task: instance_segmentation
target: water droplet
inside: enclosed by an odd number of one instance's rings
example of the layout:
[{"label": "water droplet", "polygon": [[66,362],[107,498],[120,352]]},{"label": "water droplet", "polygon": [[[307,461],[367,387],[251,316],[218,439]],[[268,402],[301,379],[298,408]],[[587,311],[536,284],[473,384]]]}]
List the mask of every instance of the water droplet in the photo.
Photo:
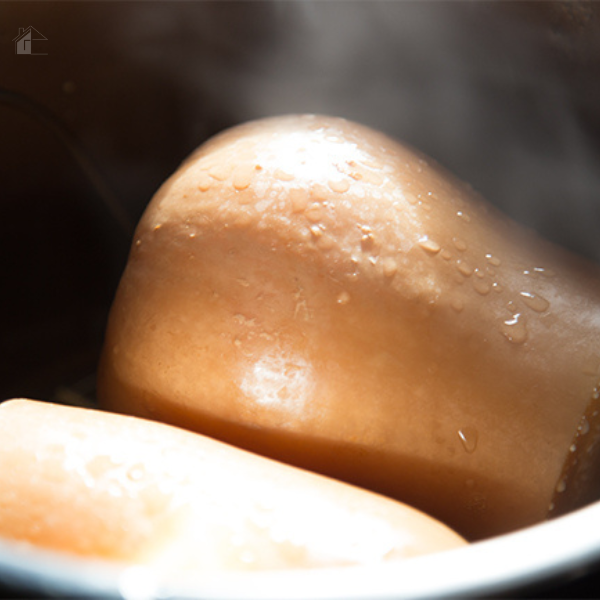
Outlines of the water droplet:
[{"label": "water droplet", "polygon": [[476,429],[472,427],[468,426],[458,430],[458,435],[460,440],[463,447],[467,453],[472,453],[476,450],[478,442],[478,433]]},{"label": "water droplet", "polygon": [[203,192],[207,191],[211,187],[212,181],[211,177],[209,175],[206,171],[200,171],[197,176],[196,180],[198,189]]},{"label": "water droplet", "polygon": [[219,180],[217,181],[222,181],[226,180],[229,176],[231,172],[231,165],[224,163],[219,163],[219,164],[212,166],[209,171],[209,175],[214,179]]},{"label": "water droplet", "polygon": [[556,488],[556,492],[561,493],[563,493],[566,489],[566,481],[565,479],[561,479],[557,485]]},{"label": "water droplet", "polygon": [[143,479],[145,475],[145,470],[142,464],[138,465],[135,465],[130,468],[127,473],[128,478],[132,481],[139,481]]},{"label": "water droplet", "polygon": [[467,277],[471,276],[473,269],[466,261],[461,260],[457,260],[456,267],[459,272],[464,276]]},{"label": "water droplet", "polygon": [[334,248],[336,244],[334,239],[329,235],[325,233],[317,237],[316,242],[318,248],[324,251],[328,251]]},{"label": "water droplet", "polygon": [[350,302],[351,298],[350,294],[346,291],[343,291],[337,295],[337,303],[342,305],[346,305]]},{"label": "water droplet", "polygon": [[328,182],[328,184],[331,190],[337,193],[344,193],[349,189],[350,185],[347,179],[342,179],[338,180],[332,180]]},{"label": "water droplet", "polygon": [[520,292],[520,296],[522,297],[523,301],[528,307],[537,312],[543,312],[549,308],[550,303],[544,298],[536,294],[529,292]]},{"label": "water droplet", "polygon": [[276,169],[273,175],[275,179],[277,179],[281,181],[290,181],[294,179],[296,177],[291,173],[287,172],[281,169]]},{"label": "water droplet", "polygon": [[321,184],[314,184],[311,189],[311,196],[316,200],[320,201],[327,200],[330,194],[328,188]]},{"label": "water droplet", "polygon": [[590,426],[589,422],[586,416],[582,416],[580,423],[577,430],[579,436],[580,435],[586,435],[588,432],[589,434]]},{"label": "water droplet", "polygon": [[373,249],[375,245],[374,237],[372,233],[367,233],[362,236],[360,244],[361,244],[361,248],[363,252],[367,252]]},{"label": "water droplet", "polygon": [[312,225],[310,228],[310,231],[313,237],[316,239],[320,238],[323,234],[323,231],[320,226],[316,225]]},{"label": "water droplet", "polygon": [[541,275],[547,278],[551,278],[555,276],[555,272],[550,269],[547,269],[539,267],[534,267],[533,271],[536,275],[537,274]]},{"label": "water droplet", "polygon": [[490,292],[491,288],[490,284],[486,281],[479,279],[473,281],[473,286],[476,292],[484,296]]},{"label": "water droplet", "polygon": [[451,308],[457,312],[461,312],[464,308],[464,302],[459,298],[455,298],[451,300]]},{"label": "water droplet", "polygon": [[577,448],[578,447],[574,444],[572,444],[569,449],[570,452],[572,453],[576,452]]},{"label": "water droplet", "polygon": [[501,333],[512,343],[517,344],[521,344],[525,342],[528,336],[524,318],[520,313],[516,313],[508,320],[503,322],[501,329]]},{"label": "water droplet", "polygon": [[480,269],[479,268],[475,268],[474,271],[475,276],[480,279],[482,279],[485,277],[485,273]]},{"label": "water droplet", "polygon": [[465,241],[459,238],[453,238],[453,242],[455,246],[458,250],[462,252],[467,250],[467,245]]},{"label": "water droplet", "polygon": [[471,221],[470,216],[466,213],[462,211],[457,211],[456,215],[463,220],[468,223]]},{"label": "water droplet", "polygon": [[409,204],[414,205],[418,204],[418,200],[416,196],[410,193],[406,193],[405,196],[405,198]]},{"label": "water droplet", "polygon": [[516,303],[512,300],[511,300],[507,302],[506,307],[511,313],[515,313],[518,312],[518,308]]},{"label": "water droplet", "polygon": [[489,253],[485,255],[485,257],[490,264],[497,267],[500,266],[501,262],[500,259]]},{"label": "water droplet", "polygon": [[239,191],[243,190],[249,187],[255,170],[251,165],[238,166],[234,171],[232,179],[232,183],[234,188]]},{"label": "water droplet", "polygon": [[395,259],[391,257],[387,257],[382,260],[381,266],[384,276],[388,278],[392,278],[396,273],[398,269],[398,266]]},{"label": "water droplet", "polygon": [[438,253],[441,249],[440,245],[436,242],[428,238],[428,236],[422,236],[418,241],[420,247],[430,255],[434,255]]},{"label": "water droplet", "polygon": [[291,209],[293,213],[299,213],[303,212],[306,208],[308,204],[308,194],[303,190],[298,188],[294,188],[289,190],[288,194],[291,204]]},{"label": "water droplet", "polygon": [[492,288],[495,292],[500,293],[503,291],[503,288],[501,284],[497,282],[495,282],[492,284]]},{"label": "water droplet", "polygon": [[447,261],[451,259],[452,258],[452,254],[446,249],[445,249],[441,251],[441,254],[440,254],[443,259]]},{"label": "water droplet", "polygon": [[600,386],[596,386],[593,388],[592,395],[592,399],[596,400],[600,399]]},{"label": "water droplet", "polygon": [[323,215],[323,207],[318,203],[314,203],[304,212],[308,220],[314,223],[320,221]]},{"label": "water droplet", "polygon": [[141,239],[137,239],[135,242],[135,246],[137,247],[141,246],[142,242],[142,240]]}]

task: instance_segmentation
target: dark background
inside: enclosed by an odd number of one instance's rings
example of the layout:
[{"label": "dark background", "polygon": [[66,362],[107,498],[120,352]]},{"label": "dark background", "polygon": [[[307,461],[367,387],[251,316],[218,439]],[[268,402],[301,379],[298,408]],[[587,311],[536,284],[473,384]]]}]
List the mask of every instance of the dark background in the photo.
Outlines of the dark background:
[{"label": "dark background", "polygon": [[[125,261],[134,225],[157,187],[196,146],[221,129],[249,119],[294,112],[320,112],[350,118],[382,130],[421,149],[465,179],[496,205],[549,238],[600,262],[600,2],[286,1],[272,2],[0,2],[0,255],[2,262],[0,304],[0,400],[20,395],[77,404],[93,403],[95,368],[108,309]],[[549,582],[528,594],[558,597],[600,597],[599,577],[593,575],[566,586]],[[33,26],[48,39],[32,43],[36,55],[16,55],[14,41],[19,29]]]}]

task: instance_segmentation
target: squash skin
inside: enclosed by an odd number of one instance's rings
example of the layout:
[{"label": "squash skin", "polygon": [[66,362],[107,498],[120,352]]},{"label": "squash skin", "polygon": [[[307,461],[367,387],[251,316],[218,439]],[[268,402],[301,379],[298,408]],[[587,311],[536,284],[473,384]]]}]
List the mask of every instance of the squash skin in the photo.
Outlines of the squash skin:
[{"label": "squash skin", "polygon": [[0,535],[5,539],[87,558],[150,566],[158,576],[176,581],[202,581],[202,577],[216,572],[262,571],[373,564],[405,559],[464,546],[466,542],[446,526],[409,507],[380,496],[240,450],[201,435],[138,418],[23,399],[0,404],[0,481]]},{"label": "squash skin", "polygon": [[[315,115],[294,115],[252,122],[227,131],[200,147],[160,189],[142,217],[111,314],[99,376],[99,397],[104,407],[185,427],[269,456],[380,492],[422,509],[474,540],[518,529],[585,503],[598,495],[597,485],[568,464],[581,433],[582,417],[594,418],[594,397],[600,378],[600,279],[597,267],[537,237],[498,212],[470,188],[422,154],[379,133],[345,120]],[[581,454],[577,464],[599,461],[592,453]]]}]

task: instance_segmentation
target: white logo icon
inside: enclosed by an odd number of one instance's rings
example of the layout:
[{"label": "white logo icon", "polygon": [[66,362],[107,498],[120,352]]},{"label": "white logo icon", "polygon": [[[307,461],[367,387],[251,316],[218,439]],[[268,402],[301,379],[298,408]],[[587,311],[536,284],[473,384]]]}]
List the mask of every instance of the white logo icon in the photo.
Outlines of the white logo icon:
[{"label": "white logo icon", "polygon": [[39,42],[48,41],[46,37],[33,27],[29,26],[27,29],[19,28],[19,33],[17,37],[12,40],[15,42],[15,53],[18,54],[43,55],[47,55],[47,52],[32,51],[37,50],[44,49],[44,45]]}]

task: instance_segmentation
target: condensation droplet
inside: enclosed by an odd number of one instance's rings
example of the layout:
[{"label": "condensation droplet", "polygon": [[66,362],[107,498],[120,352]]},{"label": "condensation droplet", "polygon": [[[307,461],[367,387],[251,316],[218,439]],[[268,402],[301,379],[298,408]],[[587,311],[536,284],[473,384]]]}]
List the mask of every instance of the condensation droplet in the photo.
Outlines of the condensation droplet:
[{"label": "condensation droplet", "polygon": [[496,267],[500,266],[502,264],[501,263],[500,259],[489,253],[485,255],[485,257],[490,264]]},{"label": "condensation droplet", "polygon": [[142,465],[135,465],[128,470],[127,474],[128,478],[132,481],[139,481],[143,479],[145,475],[145,471]]},{"label": "condensation droplet", "polygon": [[374,237],[372,233],[365,233],[361,238],[361,248],[363,252],[367,252],[373,249],[375,245]]},{"label": "condensation droplet", "polygon": [[478,433],[476,429],[472,427],[465,427],[458,430],[458,435],[462,445],[466,452],[470,454],[476,450],[478,443]]},{"label": "condensation droplet", "polygon": [[416,196],[410,193],[406,193],[405,196],[405,198],[409,204],[414,205],[418,204],[418,200]]},{"label": "condensation droplet", "polygon": [[592,399],[596,400],[600,399],[600,386],[596,386],[593,388],[592,395]]},{"label": "condensation droplet", "polygon": [[231,172],[231,166],[226,163],[220,163],[220,164],[212,166],[209,171],[209,175],[214,179],[219,181],[223,181],[228,178]]},{"label": "condensation droplet", "polygon": [[458,260],[456,264],[456,268],[463,276],[468,277],[473,273],[473,267],[466,262],[461,260]]},{"label": "condensation droplet", "polygon": [[464,308],[464,302],[459,298],[456,298],[452,299],[450,304],[452,309],[456,311],[457,312],[461,312]]},{"label": "condensation droplet", "polygon": [[349,303],[351,299],[351,298],[350,294],[346,291],[341,291],[343,292],[339,293],[336,300],[338,304],[345,305]]},{"label": "condensation droplet", "polygon": [[474,271],[475,276],[480,279],[482,279],[485,277],[485,273],[480,269],[479,268],[475,268]]},{"label": "condensation droplet", "polygon": [[511,313],[515,313],[518,312],[517,308],[518,308],[516,303],[512,300],[511,300],[506,303],[506,307]]},{"label": "condensation droplet", "polygon": [[395,259],[391,257],[387,257],[382,260],[381,265],[384,276],[388,278],[392,278],[396,273],[398,269],[398,266]]},{"label": "condensation droplet", "polygon": [[551,278],[555,276],[555,272],[550,269],[546,269],[541,267],[534,267],[533,271],[536,275],[537,274],[541,275],[547,278]]},{"label": "condensation droplet", "polygon": [[327,200],[330,194],[328,188],[321,184],[314,184],[311,189],[311,194],[313,198],[320,201]]},{"label": "condensation droplet", "polygon": [[556,492],[558,493],[562,493],[566,490],[567,484],[566,486],[566,481],[567,480],[563,479],[557,484],[556,488]]},{"label": "condensation droplet", "polygon": [[237,167],[234,171],[232,179],[232,183],[234,188],[239,191],[243,190],[249,187],[255,170],[251,165],[243,166]]},{"label": "condensation droplet", "polygon": [[295,177],[294,175],[281,169],[276,169],[276,170],[273,175],[275,179],[277,179],[281,181],[290,181],[294,179]]},{"label": "condensation droplet", "polygon": [[579,435],[586,435],[588,432],[589,434],[590,426],[589,422],[586,416],[583,416],[578,427],[577,431]]},{"label": "condensation droplet", "polygon": [[306,208],[308,204],[308,195],[303,189],[294,188],[289,191],[288,196],[290,200],[291,204],[291,209],[293,213],[299,213],[303,212]]},{"label": "condensation droplet", "polygon": [[324,233],[324,234],[318,237],[316,241],[318,248],[324,251],[328,251],[334,248],[336,244],[334,239],[331,236]]},{"label": "condensation droplet", "polygon": [[308,220],[314,223],[320,221],[323,215],[323,209],[320,203],[314,203],[305,211],[305,215]]},{"label": "condensation droplet", "polygon": [[471,221],[469,220],[471,220],[469,215],[463,211],[457,211],[456,215],[464,221],[468,223]]},{"label": "condensation droplet", "polygon": [[459,238],[453,238],[453,242],[455,246],[458,250],[462,252],[467,250],[467,245],[465,241]]},{"label": "condensation droplet", "polygon": [[497,282],[495,282],[492,284],[492,288],[495,292],[500,293],[503,291],[503,288],[501,284]]},{"label": "condensation droplet", "polygon": [[440,245],[426,236],[422,236],[418,241],[420,247],[430,255],[434,255],[438,253],[441,249]]},{"label": "condensation droplet", "polygon": [[572,444],[569,449],[570,452],[572,453],[576,452],[577,448],[578,447],[574,444]]},{"label": "condensation droplet", "polygon": [[441,251],[441,254],[440,254],[443,259],[447,261],[451,259],[452,258],[452,254],[446,249],[445,249]]},{"label": "condensation droplet", "polygon": [[473,281],[473,286],[476,292],[483,296],[488,295],[491,289],[491,285],[486,281],[479,279]]},{"label": "condensation droplet", "polygon": [[524,318],[521,313],[515,313],[511,319],[504,321],[501,327],[501,332],[509,342],[516,344],[521,344],[525,342],[528,336]]},{"label": "condensation droplet", "polygon": [[537,312],[543,312],[549,308],[550,304],[546,299],[539,295],[529,292],[520,292],[520,296],[522,297],[524,304],[533,310]]},{"label": "condensation droplet", "polygon": [[198,189],[203,192],[207,191],[211,186],[212,181],[210,176],[206,171],[202,171],[198,173],[196,181]]},{"label": "condensation droplet", "polygon": [[338,180],[332,180],[328,182],[328,184],[331,190],[337,193],[344,193],[349,189],[350,185],[347,179],[342,179]]},{"label": "condensation droplet", "polygon": [[323,234],[323,230],[317,225],[313,225],[310,227],[310,231],[313,237],[316,239],[320,238]]}]

